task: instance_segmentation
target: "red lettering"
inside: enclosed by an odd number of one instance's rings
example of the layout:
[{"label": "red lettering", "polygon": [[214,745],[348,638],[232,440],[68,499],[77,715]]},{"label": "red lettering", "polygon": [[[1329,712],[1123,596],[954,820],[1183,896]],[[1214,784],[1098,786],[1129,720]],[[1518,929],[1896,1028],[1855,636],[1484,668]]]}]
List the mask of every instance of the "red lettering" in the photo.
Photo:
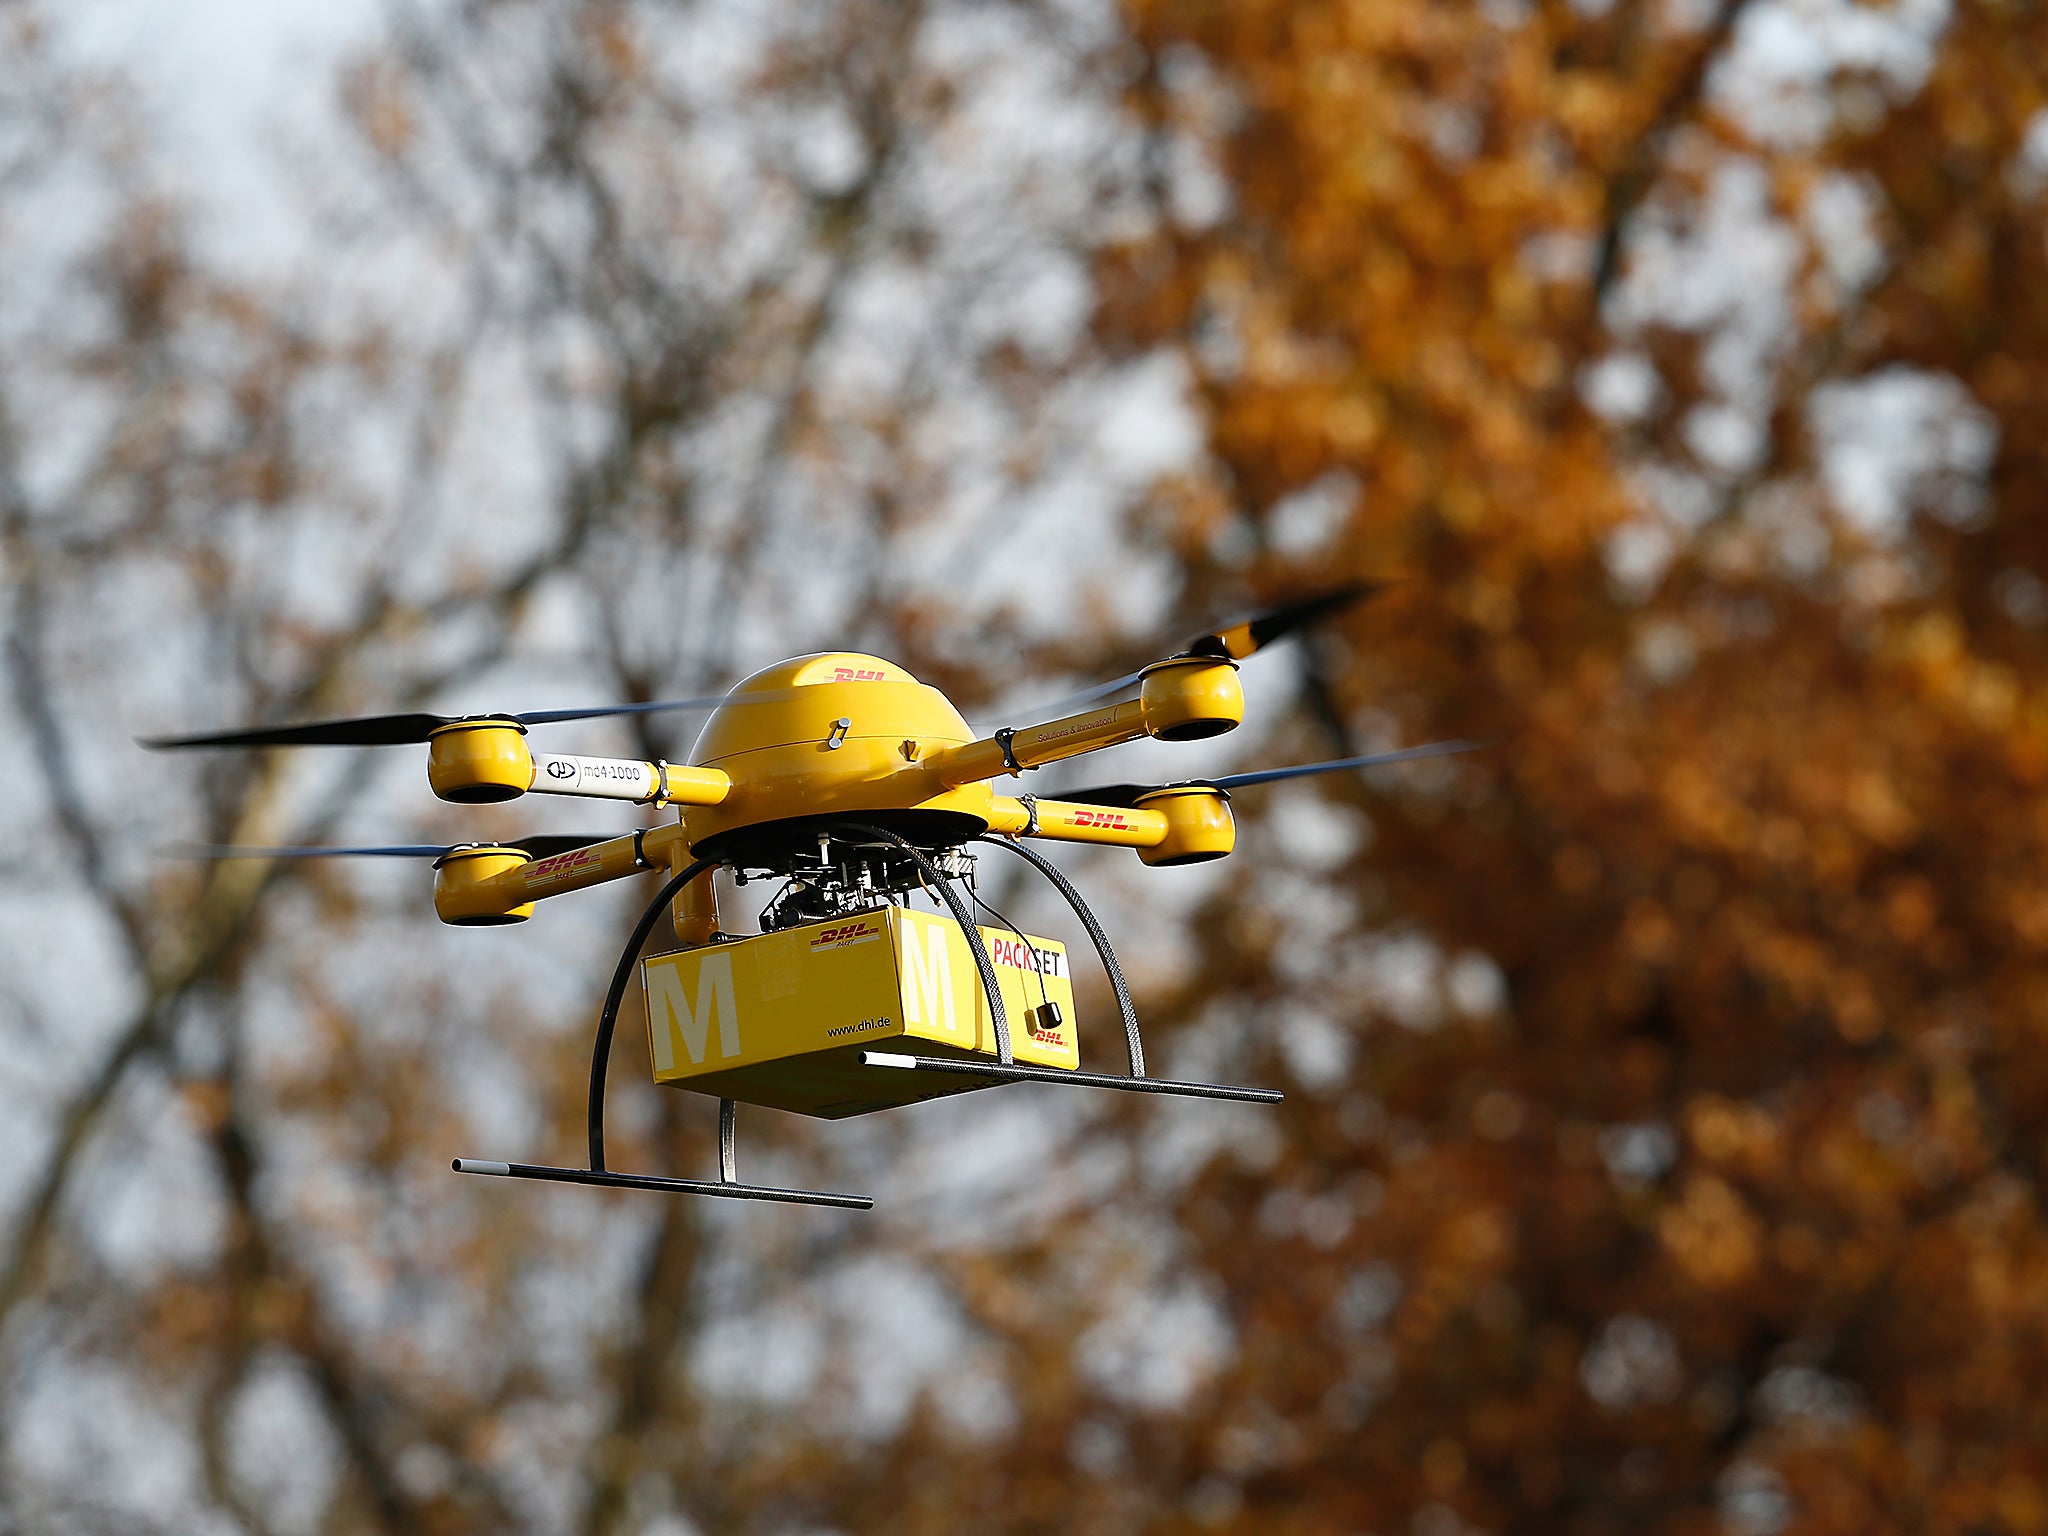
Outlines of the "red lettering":
[{"label": "red lettering", "polygon": [[1079,810],[1073,813],[1074,825],[1078,827],[1097,827],[1107,829],[1128,830],[1128,823],[1122,813],[1088,810]]},{"label": "red lettering", "polygon": [[856,923],[851,925],[826,928],[816,935],[812,941],[813,947],[849,940],[856,937],[866,936],[875,932],[862,923]]},{"label": "red lettering", "polygon": [[527,872],[528,878],[546,878],[572,870],[594,862],[601,862],[600,857],[591,848],[583,848],[566,854],[558,855],[534,864]]}]

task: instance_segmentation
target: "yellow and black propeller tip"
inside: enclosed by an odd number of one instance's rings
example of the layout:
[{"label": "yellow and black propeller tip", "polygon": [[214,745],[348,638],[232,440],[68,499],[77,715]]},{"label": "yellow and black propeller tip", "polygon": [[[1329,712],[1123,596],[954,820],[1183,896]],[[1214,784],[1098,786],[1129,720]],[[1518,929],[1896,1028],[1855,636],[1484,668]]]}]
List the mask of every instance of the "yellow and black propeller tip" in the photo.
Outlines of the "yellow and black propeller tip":
[{"label": "yellow and black propeller tip", "polygon": [[494,715],[449,716],[419,712],[344,719],[192,735],[138,738],[138,744],[149,750],[322,746],[381,746],[425,743],[438,728],[465,722],[507,722],[523,727],[597,717],[716,708],[724,699],[719,696],[633,704]]},{"label": "yellow and black propeller tip", "polygon": [[1242,660],[1267,645],[1303,629],[1385,589],[1387,583],[1359,580],[1348,582],[1233,621],[1195,639],[1180,655],[1188,657],[1210,655]]},{"label": "yellow and black propeller tip", "polygon": [[538,834],[511,840],[474,842],[449,845],[384,845],[356,846],[308,845],[290,846],[220,845],[182,845],[166,851],[177,857],[203,859],[259,858],[276,859],[340,857],[441,858],[467,847],[515,848],[541,860],[628,834],[616,833]]},{"label": "yellow and black propeller tip", "polygon": [[1066,802],[1124,808],[1134,808],[1141,797],[1169,788],[1205,787],[1230,792],[1268,783],[1316,775],[1352,771],[1479,750],[1491,743],[1453,740],[1392,751],[1288,767],[1252,771],[1210,779],[1181,781],[1171,784],[1111,784],[1051,793],[1044,798]]},{"label": "yellow and black propeller tip", "polygon": [[[1278,606],[1227,622],[1193,640],[1170,659],[1205,656],[1241,660],[1265,647],[1386,589],[1389,583],[1358,580],[1302,596]],[[1140,682],[1142,668],[1054,702],[1044,708],[1057,712],[1106,698]]]}]

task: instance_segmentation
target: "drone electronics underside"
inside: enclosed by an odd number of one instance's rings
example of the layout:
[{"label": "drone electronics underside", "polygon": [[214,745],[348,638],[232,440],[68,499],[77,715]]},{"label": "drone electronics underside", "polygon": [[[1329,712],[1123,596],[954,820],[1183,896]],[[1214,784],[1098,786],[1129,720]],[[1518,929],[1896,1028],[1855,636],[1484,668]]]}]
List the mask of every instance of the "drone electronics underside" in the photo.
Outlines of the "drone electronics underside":
[{"label": "drone electronics underside", "polygon": [[[847,651],[796,658],[755,673],[722,697],[501,716],[396,715],[146,741],[153,748],[427,744],[429,784],[444,801],[483,804],[541,792],[676,808],[676,820],[609,838],[534,837],[507,843],[359,848],[207,848],[207,856],[300,857],[338,854],[433,857],[436,913],[451,925],[520,923],[545,899],[647,871],[667,873],[620,956],[600,1017],[591,1062],[588,1169],[456,1159],[458,1172],[866,1209],[869,1197],[741,1184],[734,1151],[735,1104],[745,1102],[834,1119],[1010,1082],[1035,1081],[1194,1097],[1278,1102],[1277,1091],[1147,1077],[1135,1008],[1105,934],[1084,900],[1033,840],[1130,847],[1152,867],[1223,858],[1236,842],[1229,791],[1261,783],[1470,749],[1463,741],[1172,785],[1109,785],[1050,798],[997,794],[989,782],[1141,738],[1195,741],[1233,729],[1243,716],[1238,660],[1373,590],[1357,583],[1215,630],[1175,654],[1080,696],[1082,711],[978,738],[945,696],[884,659]],[[720,1178],[697,1181],[608,1171],[603,1150],[604,1084],[614,1026],[637,969],[646,1006],[654,1081],[720,1098]],[[1082,1073],[1069,957],[1061,943],[973,919],[975,849],[1008,848],[1054,884],[1088,933],[1123,1015],[1127,1074]],[[662,710],[709,710],[690,765],[532,752],[528,727],[581,718]],[[738,882],[767,877],[785,882],[752,938],[722,933],[712,877],[722,867]],[[670,913],[680,948],[640,960],[664,912]],[[934,914],[909,905],[920,891],[946,909]]]}]

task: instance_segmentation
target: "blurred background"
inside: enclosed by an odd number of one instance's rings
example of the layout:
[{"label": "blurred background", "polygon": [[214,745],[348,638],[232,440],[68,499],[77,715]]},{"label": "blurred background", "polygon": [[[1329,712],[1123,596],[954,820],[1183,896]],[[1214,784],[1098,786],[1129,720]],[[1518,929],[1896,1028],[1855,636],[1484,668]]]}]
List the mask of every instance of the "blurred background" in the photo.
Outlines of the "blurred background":
[{"label": "blurred background", "polygon": [[[0,1532],[864,1532],[2039,1532],[2048,1516],[2048,15],[2029,0],[831,0],[799,4],[578,0],[0,0]],[[569,896],[513,930],[438,928],[422,866],[198,865],[161,856],[176,842],[421,841],[636,825],[625,805],[440,806],[413,749],[148,757],[132,735],[386,709],[528,709],[705,693],[784,655],[848,646],[897,658],[982,718],[1124,669],[1237,608],[1357,575],[1395,581],[1377,601],[1247,664],[1248,725],[1201,747],[1121,749],[1082,778],[1180,777],[1468,735],[1489,752],[1241,794],[1239,853],[1222,865],[1148,872],[1126,853],[1067,857],[1126,959],[1160,1071],[1283,1086],[1281,1110],[1010,1089],[834,1125],[742,1111],[747,1177],[876,1195],[871,1216],[458,1179],[450,1156],[577,1161],[589,1028],[641,886]],[[712,1101],[651,1088],[633,1020],[612,1073],[616,1164],[702,1177],[715,1165]],[[554,749],[685,758],[692,720],[554,726]],[[1082,994],[1084,1064],[1120,1065],[1106,988]],[[1066,918],[1018,886],[1012,917],[1073,940]]]}]

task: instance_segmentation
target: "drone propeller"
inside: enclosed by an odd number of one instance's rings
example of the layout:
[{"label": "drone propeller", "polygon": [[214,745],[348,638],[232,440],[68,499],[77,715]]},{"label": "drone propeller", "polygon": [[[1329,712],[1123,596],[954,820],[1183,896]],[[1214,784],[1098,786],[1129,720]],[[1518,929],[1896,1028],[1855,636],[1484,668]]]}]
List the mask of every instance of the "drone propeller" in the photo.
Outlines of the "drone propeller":
[{"label": "drone propeller", "polygon": [[[1193,639],[1175,658],[1205,656],[1242,660],[1267,645],[1385,589],[1386,582],[1353,581],[1232,621]],[[1139,683],[1143,671],[1134,671],[1102,684],[1063,698],[1045,708],[1057,712],[1104,698]]]},{"label": "drone propeller", "polygon": [[622,833],[586,834],[540,834],[499,842],[449,845],[305,846],[192,845],[171,850],[176,856],[207,859],[249,858],[308,858],[352,856],[414,858],[441,858],[464,847],[483,846],[522,850],[538,860],[610,840]]},{"label": "drone propeller", "polygon": [[1183,781],[1172,785],[1111,784],[1051,794],[1045,798],[1068,802],[1126,808],[1136,807],[1140,797],[1168,788],[1205,787],[1230,791],[1288,779],[1367,768],[1476,750],[1488,743],[1454,740],[1381,753],[1273,769],[1253,771],[1211,779]]},{"label": "drone propeller", "polygon": [[219,747],[376,746],[424,743],[440,728],[468,719],[508,720],[527,726],[606,716],[644,714],[667,711],[712,709],[724,701],[720,696],[633,704],[488,716],[456,717],[425,713],[395,714],[186,736],[138,738],[139,745],[152,750]]},{"label": "drone propeller", "polygon": [[1191,642],[1181,656],[1216,655],[1241,660],[1268,645],[1385,589],[1386,582],[1352,581],[1237,620]]}]

